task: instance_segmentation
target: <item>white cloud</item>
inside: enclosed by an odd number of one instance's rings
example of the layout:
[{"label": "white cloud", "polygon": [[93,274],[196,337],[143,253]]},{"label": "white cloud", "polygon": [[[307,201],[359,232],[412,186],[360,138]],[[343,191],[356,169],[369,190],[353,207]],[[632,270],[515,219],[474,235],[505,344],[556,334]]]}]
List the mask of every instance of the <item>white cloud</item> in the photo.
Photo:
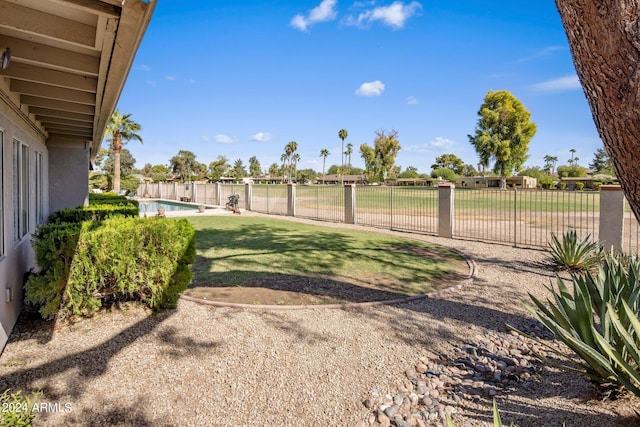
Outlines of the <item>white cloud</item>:
[{"label": "white cloud", "polygon": [[321,22],[329,21],[335,19],[337,15],[335,8],[338,0],[322,0],[318,6],[311,10],[307,17],[300,14],[293,17],[290,23],[291,26],[302,31],[306,32],[311,25]]},{"label": "white cloud", "polygon": [[215,141],[219,143],[228,144],[230,144],[238,142],[237,138],[228,136],[223,134],[219,134],[215,136]]},{"label": "white cloud", "polygon": [[535,91],[550,92],[556,92],[574,90],[578,90],[582,89],[580,82],[577,75],[571,75],[535,84],[530,87]]},{"label": "white cloud", "polygon": [[455,145],[455,141],[442,137],[436,137],[435,139],[429,142],[413,146],[403,147],[403,151],[410,152],[425,153],[423,152],[432,153],[438,153],[445,152],[445,150],[449,150]]},{"label": "white cloud", "polygon": [[202,135],[204,136],[201,136],[201,141],[204,142],[210,142],[210,137],[206,135]]},{"label": "white cloud", "polygon": [[258,132],[258,133],[252,136],[251,139],[253,141],[265,142],[270,140],[272,139],[272,135],[270,133],[266,132]]},{"label": "white cloud", "polygon": [[435,148],[446,148],[450,147],[455,143],[451,140],[446,138],[440,137],[436,137],[436,139],[435,140],[430,142],[430,145]]},{"label": "white cloud", "polygon": [[143,64],[136,68],[139,70],[147,72],[152,70],[150,66]]},{"label": "white cloud", "polygon": [[365,26],[379,20],[385,25],[392,27],[395,29],[400,29],[404,27],[406,21],[411,17],[419,13],[423,6],[417,0],[405,5],[402,1],[394,1],[390,6],[382,6],[360,12],[357,18],[350,16],[345,21],[347,25]]},{"label": "white cloud", "polygon": [[406,100],[407,104],[411,105],[415,105],[419,104],[419,100],[412,96],[410,96],[406,98]]},{"label": "white cloud", "polygon": [[529,56],[518,59],[518,62],[526,62],[534,60],[551,55],[552,54],[557,51],[567,50],[567,47],[561,46],[548,46],[536,52]]},{"label": "white cloud", "polygon": [[355,91],[356,95],[369,97],[381,95],[384,90],[385,86],[381,81],[377,80],[376,81],[364,83]]},{"label": "white cloud", "polygon": [[175,77],[170,75],[166,75],[168,76],[165,76],[165,80],[170,81],[174,81],[175,79]]},{"label": "white cloud", "polygon": [[156,81],[152,80],[148,80],[147,79],[146,84],[152,87],[156,87],[157,85]]}]

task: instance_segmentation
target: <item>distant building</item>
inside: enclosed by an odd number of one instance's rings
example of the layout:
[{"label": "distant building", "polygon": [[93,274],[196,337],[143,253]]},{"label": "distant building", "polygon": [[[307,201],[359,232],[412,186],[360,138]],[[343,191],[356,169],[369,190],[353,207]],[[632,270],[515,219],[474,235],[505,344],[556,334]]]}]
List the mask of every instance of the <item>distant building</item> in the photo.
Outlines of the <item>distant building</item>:
[{"label": "distant building", "polygon": [[[497,176],[475,176],[471,177],[460,177],[456,182],[456,186],[467,188],[500,188],[501,177]],[[533,189],[537,188],[537,179],[529,176],[514,176],[506,178],[507,186],[512,188]]]},{"label": "distant building", "polygon": [[[343,184],[347,185],[350,184],[366,184],[366,179],[364,175],[343,175],[342,180]],[[331,174],[327,175],[324,175],[324,183],[330,185],[339,185],[341,182],[341,178],[339,174]],[[316,178],[316,183],[323,183],[323,176],[321,175]]]},{"label": "distant building", "polygon": [[430,187],[438,185],[438,178],[394,178],[385,180],[384,184],[390,186],[428,186]]}]

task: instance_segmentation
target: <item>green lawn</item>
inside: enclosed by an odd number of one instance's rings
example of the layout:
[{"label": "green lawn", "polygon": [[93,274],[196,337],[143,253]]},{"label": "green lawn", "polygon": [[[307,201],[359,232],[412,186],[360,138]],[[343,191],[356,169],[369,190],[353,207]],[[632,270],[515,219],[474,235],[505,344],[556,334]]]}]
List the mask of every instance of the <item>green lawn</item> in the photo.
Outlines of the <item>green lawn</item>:
[{"label": "green lawn", "polygon": [[[419,294],[456,283],[469,273],[463,257],[444,248],[412,240],[370,232],[345,230],[304,224],[276,219],[239,216],[189,217],[196,230],[197,257],[192,287],[262,287],[307,293],[325,293],[336,299],[346,301],[359,299],[354,294],[362,290],[372,289],[377,291],[376,297],[388,299]],[[342,289],[346,295],[338,295]]]}]

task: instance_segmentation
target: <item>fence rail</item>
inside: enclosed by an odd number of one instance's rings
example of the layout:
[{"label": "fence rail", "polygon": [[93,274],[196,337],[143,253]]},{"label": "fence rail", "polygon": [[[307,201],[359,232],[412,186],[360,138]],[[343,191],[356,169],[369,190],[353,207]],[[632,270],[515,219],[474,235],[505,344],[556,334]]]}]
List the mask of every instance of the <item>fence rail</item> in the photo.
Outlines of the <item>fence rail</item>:
[{"label": "fence rail", "polygon": [[[297,186],[258,184],[205,184],[147,183],[140,186],[135,195],[175,200],[184,200],[213,205],[224,205],[231,194],[239,194],[239,207],[267,214],[289,215],[325,221],[344,222],[383,228],[437,235],[441,232],[439,225],[444,211],[439,204],[439,198],[443,191],[450,191],[453,199],[453,212],[449,221],[452,225],[449,235],[455,238],[488,241],[527,247],[546,247],[552,233],[560,235],[569,230],[575,230],[581,235],[589,234],[595,239],[607,240],[608,236],[601,236],[603,223],[610,223],[609,215],[618,215],[612,207],[621,195],[621,191],[573,191],[466,189],[415,187],[306,185]],[[620,235],[618,246],[626,252],[638,253],[640,249],[640,227],[625,201],[621,197],[619,230],[613,230]],[[352,196],[355,203],[346,202]],[[613,194],[614,198],[602,201]]]}]

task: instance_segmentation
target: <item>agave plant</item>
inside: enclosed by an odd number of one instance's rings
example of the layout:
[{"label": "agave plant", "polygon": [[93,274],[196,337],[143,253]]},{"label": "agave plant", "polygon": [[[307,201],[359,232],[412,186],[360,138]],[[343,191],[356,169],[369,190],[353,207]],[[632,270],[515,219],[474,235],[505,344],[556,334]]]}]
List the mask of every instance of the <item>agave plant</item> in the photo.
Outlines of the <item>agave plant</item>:
[{"label": "agave plant", "polygon": [[602,245],[598,242],[592,241],[590,234],[587,234],[580,240],[577,233],[574,229],[563,234],[562,242],[554,233],[551,233],[551,240],[549,245],[552,261],[561,268],[565,268],[574,271],[583,271],[591,268],[598,264],[602,257],[603,253]]},{"label": "agave plant", "polygon": [[[530,294],[535,307],[525,304],[526,309],[579,356],[571,358],[575,366],[546,361],[564,368],[583,372],[592,380],[610,392],[623,387],[640,397],[640,322],[638,318],[640,310],[640,260],[636,257],[622,257],[611,254],[607,254],[596,272],[572,273],[573,291],[571,292],[562,279],[556,275],[556,286],[548,288],[553,296],[553,302],[548,299],[545,304]],[[563,356],[568,356],[549,346],[550,350]]]}]

